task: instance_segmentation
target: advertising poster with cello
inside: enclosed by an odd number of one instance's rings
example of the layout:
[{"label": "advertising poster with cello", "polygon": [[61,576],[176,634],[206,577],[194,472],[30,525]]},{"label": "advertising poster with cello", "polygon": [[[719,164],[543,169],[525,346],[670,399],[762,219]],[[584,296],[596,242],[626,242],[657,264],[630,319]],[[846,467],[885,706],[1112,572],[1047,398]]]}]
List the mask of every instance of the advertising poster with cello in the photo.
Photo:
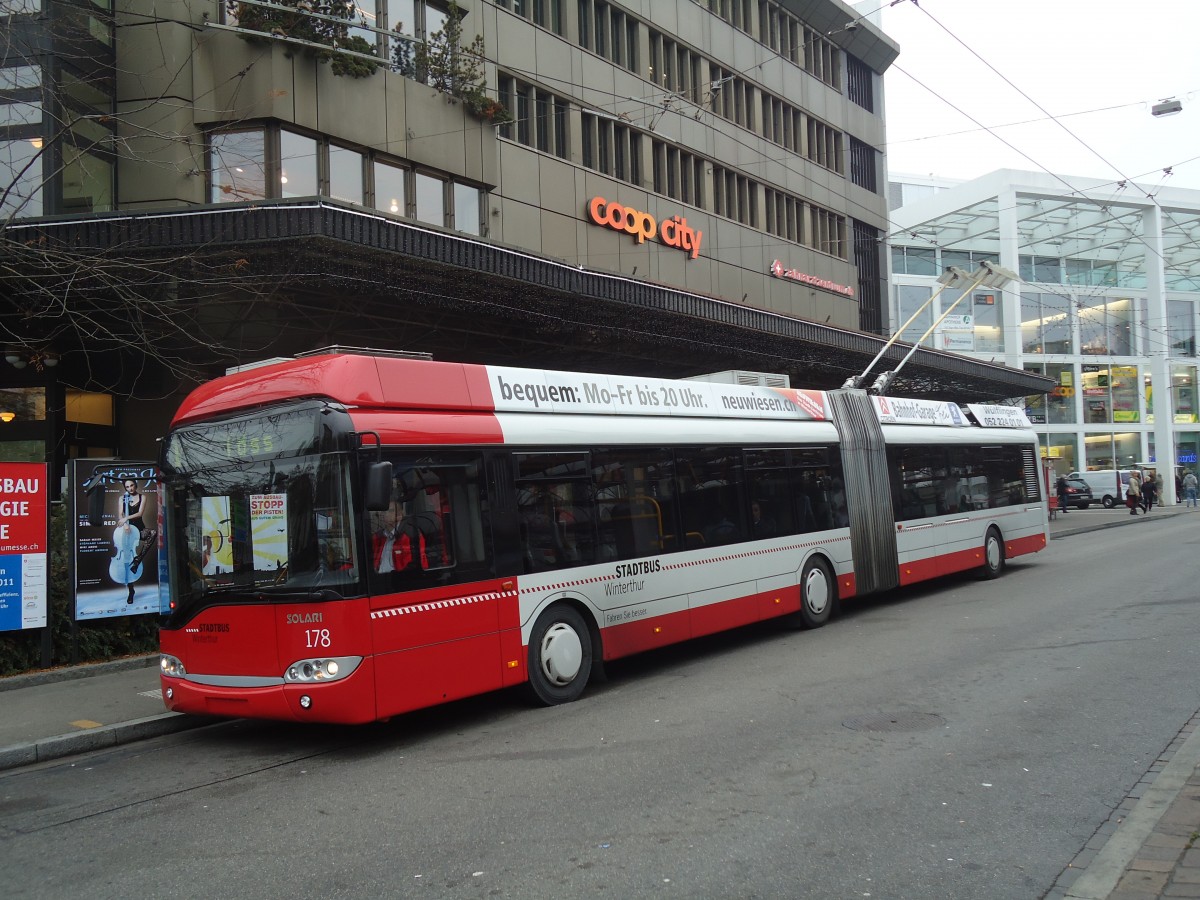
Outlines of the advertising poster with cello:
[{"label": "advertising poster with cello", "polygon": [[[98,459],[72,460],[71,491],[74,532],[73,580],[75,589],[75,617],[77,621],[160,612],[158,533],[159,524],[157,487],[154,462]],[[88,524],[88,490],[97,480],[104,499],[101,525]]]}]

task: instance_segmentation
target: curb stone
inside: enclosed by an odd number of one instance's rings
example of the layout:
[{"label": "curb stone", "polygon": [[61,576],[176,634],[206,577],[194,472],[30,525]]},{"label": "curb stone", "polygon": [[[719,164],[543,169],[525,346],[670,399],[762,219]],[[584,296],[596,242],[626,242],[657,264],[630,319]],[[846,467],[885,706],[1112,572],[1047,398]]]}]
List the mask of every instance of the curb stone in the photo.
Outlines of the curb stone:
[{"label": "curb stone", "polygon": [[213,724],[221,720],[213,718],[172,713],[164,713],[156,715],[73,733],[49,737],[32,742],[0,748],[0,771],[129,743]]},{"label": "curb stone", "polygon": [[0,678],[0,692],[17,689],[72,680],[109,673],[153,666],[158,663],[159,654],[155,652],[146,655],[60,668],[42,670],[8,676]]}]

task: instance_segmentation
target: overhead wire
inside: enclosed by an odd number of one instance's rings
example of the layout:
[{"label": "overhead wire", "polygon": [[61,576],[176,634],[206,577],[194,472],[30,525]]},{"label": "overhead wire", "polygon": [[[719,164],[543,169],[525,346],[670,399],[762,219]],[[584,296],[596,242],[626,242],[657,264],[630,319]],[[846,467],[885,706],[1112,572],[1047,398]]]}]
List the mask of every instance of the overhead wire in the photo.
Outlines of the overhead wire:
[{"label": "overhead wire", "polygon": [[[1149,201],[1165,213],[1152,194],[1148,192],[1135,180],[1126,175],[1093,147],[1073,132],[1069,128],[985,59],[972,47],[916,2],[912,4],[958,43],[1069,135],[1122,177],[1118,184],[1122,190],[1129,183],[1143,193]],[[967,118],[1023,157],[1076,193],[1076,189],[1060,175],[1040,163],[995,132],[992,127],[986,126],[896,64],[892,67],[904,74],[923,88]],[[1165,266],[1170,265],[1160,251],[1123,223],[1118,223],[1125,228],[1132,239],[1141,243],[1159,258]],[[1191,242],[1200,250],[1200,243]]]},{"label": "overhead wire", "polygon": [[[1109,220],[1126,231],[1132,242],[1139,243],[1160,259],[1166,270],[1177,270],[1160,251],[1124,221],[1124,215],[1117,215],[1113,210],[1117,203],[1105,204],[1084,196],[1060,175],[1051,171],[995,132],[992,127],[984,125],[898,65],[893,65],[896,69],[1026,159],[1070,189],[1072,194],[1087,202],[1095,204],[1109,216]],[[1123,190],[1131,183],[1178,228],[1187,239],[1185,243],[1195,245],[1200,250],[1200,245],[1174,217],[1170,211],[1163,208],[1154,195],[1134,179],[1127,176],[1093,147],[1073,133],[1069,128],[982,57],[975,49],[962,40],[927,11],[914,2],[921,11],[973,55],[1077,141],[1082,144],[1108,166],[1123,177],[1114,184],[1118,190]],[[1148,340],[1151,333],[1164,335],[1168,340],[1159,343],[1159,347],[1170,349],[1170,328],[1150,328],[1148,324],[1143,331]],[[1075,297],[1061,292],[1061,288],[1046,291],[1045,284],[1031,283],[1042,287],[1045,292],[1061,296],[1073,302]],[[1122,253],[1132,244],[1126,243],[1113,263],[1119,272]],[[888,234],[889,239],[899,233],[911,232],[912,226]],[[1171,174],[1173,166],[1161,169],[1165,178]],[[944,246],[951,246],[962,241],[951,241]]]}]

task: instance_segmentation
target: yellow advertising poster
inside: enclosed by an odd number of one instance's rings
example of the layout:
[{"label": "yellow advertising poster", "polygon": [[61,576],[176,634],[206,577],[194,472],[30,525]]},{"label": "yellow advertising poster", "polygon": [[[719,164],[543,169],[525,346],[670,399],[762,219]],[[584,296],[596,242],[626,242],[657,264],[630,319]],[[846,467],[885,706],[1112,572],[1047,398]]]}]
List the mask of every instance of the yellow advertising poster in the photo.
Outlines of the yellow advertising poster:
[{"label": "yellow advertising poster", "polygon": [[205,575],[216,575],[233,572],[233,552],[231,530],[230,500],[228,496],[217,496],[201,498],[203,559],[202,570]]}]

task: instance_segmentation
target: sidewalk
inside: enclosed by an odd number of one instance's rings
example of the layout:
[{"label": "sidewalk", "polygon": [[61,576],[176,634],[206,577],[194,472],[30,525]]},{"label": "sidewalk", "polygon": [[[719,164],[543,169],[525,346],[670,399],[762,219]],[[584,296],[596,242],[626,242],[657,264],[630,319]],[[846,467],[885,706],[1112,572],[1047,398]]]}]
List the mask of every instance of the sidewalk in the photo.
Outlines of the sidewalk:
[{"label": "sidewalk", "polygon": [[[1200,711],[1186,725],[1056,881],[1044,900],[1165,900],[1169,898],[1200,898]],[[1149,515],[1130,516],[1125,508],[1059,511],[1050,524],[1051,541],[1098,530],[1129,525],[1142,525],[1182,515],[1200,515],[1200,511],[1180,505],[1154,509]]]},{"label": "sidewalk", "polygon": [[161,699],[157,654],[146,656],[0,678],[0,771],[20,766],[135,741],[209,724],[212,720],[166,712]]},{"label": "sidewalk", "polygon": [[[1200,712],[1185,727],[1051,887],[1045,900],[1158,900],[1200,897]],[[0,776],[4,770],[205,725],[218,721],[166,712],[161,699],[156,654],[123,660],[0,678]],[[1155,509],[1150,515],[1130,516],[1125,508],[1060,511],[1050,523],[1051,541],[1107,528],[1147,524],[1182,515],[1200,515],[1200,511],[1177,507]]]}]

